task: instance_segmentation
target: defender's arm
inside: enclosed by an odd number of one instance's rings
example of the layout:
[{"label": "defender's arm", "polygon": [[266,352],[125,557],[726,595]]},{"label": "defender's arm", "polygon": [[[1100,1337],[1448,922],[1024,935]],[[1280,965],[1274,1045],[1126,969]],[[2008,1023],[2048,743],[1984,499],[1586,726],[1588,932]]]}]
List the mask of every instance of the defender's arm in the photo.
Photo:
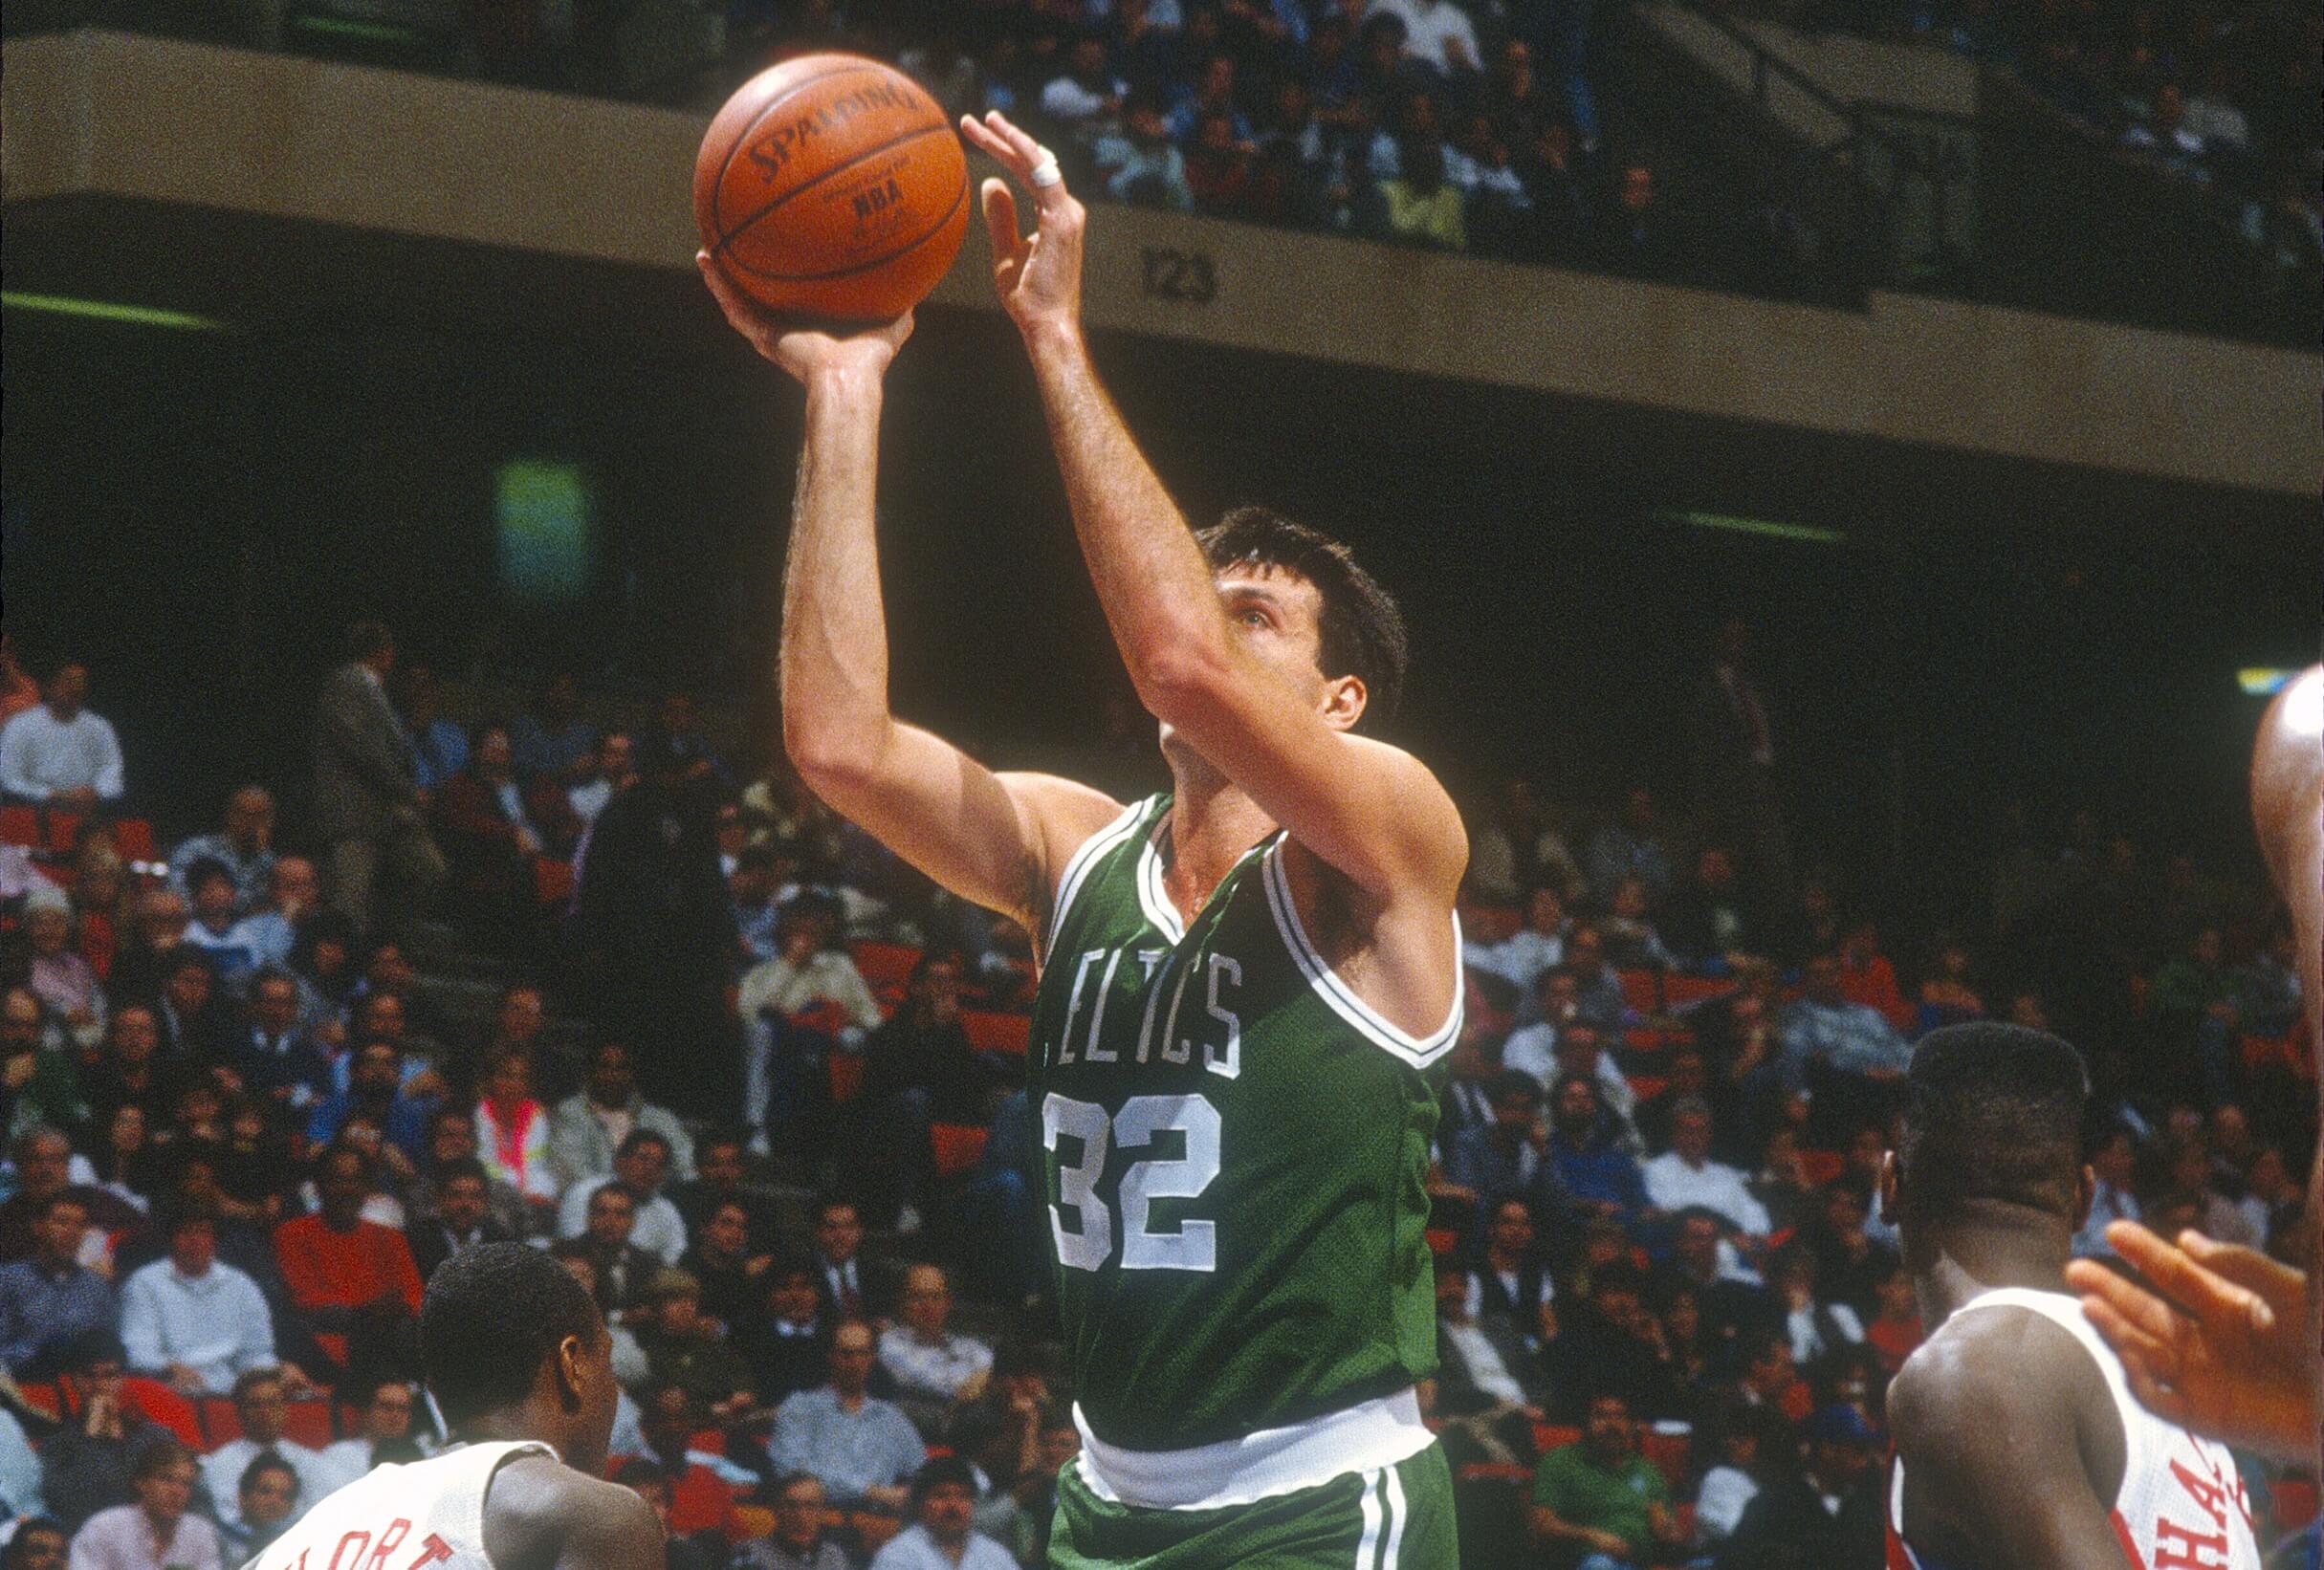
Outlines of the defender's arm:
[{"label": "defender's arm", "polygon": [[1450,905],[1466,861],[1466,837],[1451,799],[1426,768],[1401,750],[1339,730],[1244,643],[1283,632],[1284,607],[1264,594],[1243,594],[1223,606],[1211,572],[1183,517],[1138,448],[1096,375],[1080,329],[1080,267],[1085,211],[1059,182],[1034,185],[1029,177],[1047,158],[1039,144],[998,114],[962,122],[968,137],[1024,182],[1038,205],[1039,229],[1028,241],[1018,235],[1015,197],[998,180],[983,185],[984,211],[995,249],[997,287],[1027,341],[1081,543],[1108,621],[1144,706],[1242,788],[1301,842],[1377,900]]},{"label": "defender's arm", "polygon": [[784,332],[734,291],[715,267],[704,262],[703,274],[732,322],[760,352],[802,381],[807,392],[805,428],[784,585],[780,665],[785,747],[805,782],[830,805],[954,893],[1016,919],[1040,939],[1057,871],[1075,847],[1121,811],[1100,792],[1047,775],[995,774],[937,736],[894,719],[888,703],[888,658],[873,520],[878,432],[886,367],[910,331],[910,318],[845,340],[812,332]]}]

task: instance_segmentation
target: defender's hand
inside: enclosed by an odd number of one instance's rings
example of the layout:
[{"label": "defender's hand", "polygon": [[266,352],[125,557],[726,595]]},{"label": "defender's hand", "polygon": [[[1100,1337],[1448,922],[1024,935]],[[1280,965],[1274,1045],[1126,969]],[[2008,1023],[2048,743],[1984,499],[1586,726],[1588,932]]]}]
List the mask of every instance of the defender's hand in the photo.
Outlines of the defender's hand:
[{"label": "defender's hand", "polygon": [[[1005,181],[987,178],[980,187],[982,208],[993,249],[995,287],[1004,308],[1022,331],[1041,325],[1077,325],[1081,315],[1083,238],[1087,211],[1057,177],[1056,156],[995,110],[980,120],[964,116],[960,125],[967,140],[1004,166],[1024,186],[1036,208],[1037,231],[1030,237],[1019,236],[1016,197]],[[1045,183],[1036,183],[1035,171],[1046,168]]]},{"label": "defender's hand", "polygon": [[821,329],[800,327],[744,296],[704,251],[697,252],[697,267],[732,326],[762,356],[804,383],[821,371],[857,369],[879,377],[912,332],[913,318],[910,312],[889,323],[842,337]]},{"label": "defender's hand", "polygon": [[2216,1439],[2287,1457],[2312,1456],[2317,1421],[2307,1335],[2306,1282],[2299,1273],[2247,1248],[2218,1243],[2191,1231],[2181,1232],[2177,1247],[2134,1222],[2110,1223],[2105,1235],[2123,1260],[2137,1268],[2172,1301],[2088,1259],[2067,1266],[2068,1283],[2083,1294],[2083,1311],[2122,1358],[2133,1391],[2156,1414]]}]

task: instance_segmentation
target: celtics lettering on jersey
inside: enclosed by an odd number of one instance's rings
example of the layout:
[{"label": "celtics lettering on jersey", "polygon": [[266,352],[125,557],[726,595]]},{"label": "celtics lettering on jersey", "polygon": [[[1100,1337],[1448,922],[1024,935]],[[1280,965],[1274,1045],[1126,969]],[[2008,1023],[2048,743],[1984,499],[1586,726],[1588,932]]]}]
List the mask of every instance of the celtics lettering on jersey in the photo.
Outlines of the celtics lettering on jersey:
[{"label": "celtics lettering on jersey", "polygon": [[1184,927],[1162,888],[1169,796],[1138,804],[1076,853],[1063,880],[1034,1011],[1030,1065],[1061,1302],[1083,1414],[1103,1440],[1136,1450],[1177,1450],[1300,1422],[1409,1385],[1436,1365],[1425,1177],[1436,1119],[1436,1075],[1458,1030],[1458,1011],[1430,1038],[1412,1038],[1377,1017],[1329,970],[1302,927],[1283,869],[1282,836],[1252,848]]}]

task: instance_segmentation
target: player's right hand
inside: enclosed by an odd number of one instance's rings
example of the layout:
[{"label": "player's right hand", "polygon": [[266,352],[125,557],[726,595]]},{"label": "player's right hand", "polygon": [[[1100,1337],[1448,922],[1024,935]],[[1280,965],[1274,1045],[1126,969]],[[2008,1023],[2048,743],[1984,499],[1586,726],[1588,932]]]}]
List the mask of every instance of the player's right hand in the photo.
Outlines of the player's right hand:
[{"label": "player's right hand", "polygon": [[2292,1459],[2313,1456],[2317,1425],[2304,1278],[2299,1273],[2247,1248],[2219,1243],[2191,1231],[2181,1232],[2176,1246],[2136,1223],[2116,1220],[2105,1229],[2109,1244],[2170,1300],[2092,1260],[2075,1260],[2066,1267],[2069,1284],[2083,1294],[2083,1312],[2120,1355],[2135,1395],[2159,1416],[2223,1442]]},{"label": "player's right hand", "polygon": [[980,186],[981,205],[993,249],[995,286],[1002,305],[1022,332],[1045,325],[1077,326],[1081,312],[1083,241],[1087,210],[1064,187],[1055,155],[996,110],[979,119],[964,116],[960,123],[965,139],[1003,165],[1023,186],[1035,207],[1036,230],[1030,237],[1019,235],[1017,199],[1006,182],[988,178]]},{"label": "player's right hand", "polygon": [[913,317],[910,312],[890,323],[842,336],[821,328],[807,327],[765,310],[742,294],[703,251],[695,258],[706,284],[733,327],[762,356],[804,383],[824,371],[859,369],[880,377],[912,331]]}]

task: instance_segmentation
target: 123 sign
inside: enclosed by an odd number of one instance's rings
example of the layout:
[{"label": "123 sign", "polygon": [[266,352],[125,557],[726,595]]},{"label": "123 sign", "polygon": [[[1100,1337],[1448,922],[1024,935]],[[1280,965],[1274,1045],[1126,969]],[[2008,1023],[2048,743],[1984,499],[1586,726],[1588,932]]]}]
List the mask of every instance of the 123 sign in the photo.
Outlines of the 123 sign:
[{"label": "123 sign", "polygon": [[1149,297],[1199,304],[1211,303],[1217,292],[1217,272],[1214,260],[1208,252],[1148,246],[1141,251],[1143,293]]}]

